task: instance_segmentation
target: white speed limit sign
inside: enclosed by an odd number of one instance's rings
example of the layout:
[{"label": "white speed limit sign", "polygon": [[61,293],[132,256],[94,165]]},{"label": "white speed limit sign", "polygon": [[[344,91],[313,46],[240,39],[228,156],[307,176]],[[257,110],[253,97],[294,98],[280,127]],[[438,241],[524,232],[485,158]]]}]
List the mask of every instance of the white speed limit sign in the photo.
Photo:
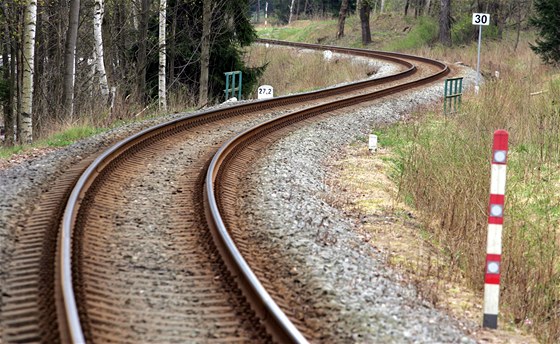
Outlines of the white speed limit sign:
[{"label": "white speed limit sign", "polygon": [[488,26],[490,23],[490,14],[484,13],[473,13],[472,20],[472,24],[475,25],[483,25]]}]

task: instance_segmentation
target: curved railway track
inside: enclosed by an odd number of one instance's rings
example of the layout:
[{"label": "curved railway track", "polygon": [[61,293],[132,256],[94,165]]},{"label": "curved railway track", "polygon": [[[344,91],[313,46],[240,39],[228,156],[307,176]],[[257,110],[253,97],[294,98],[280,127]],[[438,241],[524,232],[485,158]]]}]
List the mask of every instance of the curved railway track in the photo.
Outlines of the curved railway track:
[{"label": "curved railway track", "polygon": [[[19,240],[12,263],[3,310],[7,342],[123,342],[156,341],[299,342],[315,339],[312,331],[294,314],[299,307],[290,291],[275,290],[265,266],[259,266],[259,253],[251,250],[237,233],[243,229],[227,206],[235,202],[235,187],[239,183],[238,174],[247,172],[247,167],[258,152],[277,137],[309,121],[315,121],[332,112],[432,82],[449,73],[448,67],[443,63],[409,55],[274,41],[260,41],[274,44],[313,49],[328,49],[336,52],[386,60],[400,65],[402,70],[394,75],[314,92],[249,103],[188,116],[147,129],[114,145],[99,156],[88,158],[68,172],[52,187],[43,193],[27,224],[25,233]],[[61,254],[54,259],[57,245]],[[423,66],[420,74],[416,65]]]}]

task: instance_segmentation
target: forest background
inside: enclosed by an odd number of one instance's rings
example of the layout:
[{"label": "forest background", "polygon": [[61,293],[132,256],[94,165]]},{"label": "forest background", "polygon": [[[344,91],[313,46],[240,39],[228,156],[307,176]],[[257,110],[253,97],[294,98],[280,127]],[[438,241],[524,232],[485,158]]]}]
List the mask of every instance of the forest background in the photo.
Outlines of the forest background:
[{"label": "forest background", "polygon": [[[100,0],[9,0],[0,4],[0,102],[2,113],[3,144],[7,146],[32,142],[59,129],[86,121],[96,126],[104,126],[146,113],[177,111],[195,106],[202,107],[222,99],[225,83],[224,72],[238,70],[243,73],[245,94],[251,94],[266,65],[248,68],[243,61],[243,47],[250,45],[257,38],[253,25],[281,25],[304,19],[338,17],[338,30],[334,35],[339,39],[344,37],[345,18],[355,14],[360,17],[363,47],[371,43],[370,15],[378,13],[400,13],[404,16],[435,18],[439,23],[439,42],[447,46],[461,44],[476,37],[476,32],[470,24],[468,16],[473,11],[490,13],[493,23],[490,37],[499,39],[506,27],[514,25],[518,33],[527,28],[529,17],[534,9],[534,0],[456,0],[451,9],[451,0],[434,1],[428,0],[270,0],[235,1],[231,0],[136,0],[132,1]],[[455,38],[451,37],[451,26],[457,27]]]}]

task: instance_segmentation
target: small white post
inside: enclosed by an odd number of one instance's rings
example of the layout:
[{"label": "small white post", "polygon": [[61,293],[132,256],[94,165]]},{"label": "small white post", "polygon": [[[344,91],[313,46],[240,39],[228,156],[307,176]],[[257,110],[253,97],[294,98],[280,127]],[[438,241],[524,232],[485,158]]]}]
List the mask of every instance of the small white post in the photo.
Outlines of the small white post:
[{"label": "small white post", "polygon": [[369,139],[368,148],[371,153],[372,151],[372,153],[377,151],[377,135],[371,134],[369,135]]}]

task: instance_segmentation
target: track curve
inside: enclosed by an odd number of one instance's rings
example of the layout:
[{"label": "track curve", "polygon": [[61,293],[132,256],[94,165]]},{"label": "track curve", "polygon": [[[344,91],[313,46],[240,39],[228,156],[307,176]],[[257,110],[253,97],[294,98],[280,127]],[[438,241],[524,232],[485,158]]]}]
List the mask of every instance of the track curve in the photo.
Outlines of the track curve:
[{"label": "track curve", "polygon": [[[122,333],[118,332],[109,334],[105,338],[92,335],[91,328],[82,333],[83,314],[88,313],[74,300],[75,288],[73,282],[83,267],[72,268],[70,263],[84,261],[83,254],[75,250],[84,244],[76,244],[76,240],[89,229],[88,225],[75,232],[74,225],[81,222],[88,224],[89,219],[81,219],[80,211],[102,217],[103,213],[97,213],[93,210],[80,210],[80,206],[90,202],[95,203],[95,196],[100,194],[96,188],[112,178],[110,174],[118,171],[121,166],[128,163],[142,167],[133,161],[135,156],[150,162],[159,155],[154,147],[161,146],[168,149],[188,140],[210,128],[219,131],[235,122],[245,122],[245,128],[260,117],[260,113],[274,108],[284,110],[289,107],[302,108],[301,103],[310,103],[314,105],[307,109],[285,117],[275,124],[268,122],[264,126],[285,126],[295,118],[305,119],[330,111],[353,105],[431,82],[449,73],[448,67],[440,62],[399,54],[376,52],[358,49],[348,49],[302,44],[288,44],[304,48],[327,49],[344,53],[385,59],[402,65],[404,70],[394,75],[373,80],[368,80],[325,90],[255,102],[185,117],[150,128],[120,142],[95,159],[80,178],[73,190],[67,204],[59,240],[59,247],[62,252],[57,265],[57,298],[61,301],[56,303],[59,320],[46,325],[59,327],[59,340],[78,343],[87,340],[99,341],[105,339],[127,342],[119,337]],[[256,315],[267,329],[266,335],[257,328],[257,334],[250,334],[246,337],[231,337],[233,332],[224,332],[225,337],[243,339],[252,338],[266,341],[270,339],[283,342],[304,342],[311,334],[299,330],[285,316],[271,310],[278,308],[265,293],[260,293],[260,301],[250,301],[242,307],[246,313],[249,309],[268,309]],[[223,210],[223,201],[212,200],[213,181],[208,183],[205,196],[208,204],[214,202],[214,206],[202,208],[202,184],[206,176],[206,169],[213,155],[227,138],[242,130],[236,129],[210,139],[205,150],[198,152],[202,157],[193,169],[192,175],[188,178],[199,190],[189,189],[193,194],[192,200],[199,217],[206,213],[211,228],[220,221],[216,210]],[[388,88],[382,86],[413,76],[418,71],[413,61],[431,65],[437,71],[429,76],[413,80],[405,85],[395,85]],[[237,280],[242,267],[233,268],[226,258],[230,276],[222,279]],[[196,234],[198,242],[204,241],[207,247],[213,245],[204,234]],[[101,242],[92,245],[93,251],[102,249],[109,241]],[[235,303],[245,303],[237,291],[232,293]],[[115,194],[108,193],[96,202],[101,205]],[[221,168],[211,164],[210,176]],[[246,297],[253,292],[241,287]],[[232,242],[225,237],[214,241]],[[275,44],[286,44],[275,41],[260,41]],[[371,88],[385,88],[377,91],[366,91]],[[184,206],[186,202],[184,196],[179,202]],[[100,237],[111,233],[104,233],[94,235]],[[35,338],[41,338],[41,334],[34,334]],[[255,285],[253,277],[247,277]],[[51,328],[50,333],[57,333]],[[241,320],[246,324],[249,320]],[[213,158],[217,161],[223,158]]]}]

